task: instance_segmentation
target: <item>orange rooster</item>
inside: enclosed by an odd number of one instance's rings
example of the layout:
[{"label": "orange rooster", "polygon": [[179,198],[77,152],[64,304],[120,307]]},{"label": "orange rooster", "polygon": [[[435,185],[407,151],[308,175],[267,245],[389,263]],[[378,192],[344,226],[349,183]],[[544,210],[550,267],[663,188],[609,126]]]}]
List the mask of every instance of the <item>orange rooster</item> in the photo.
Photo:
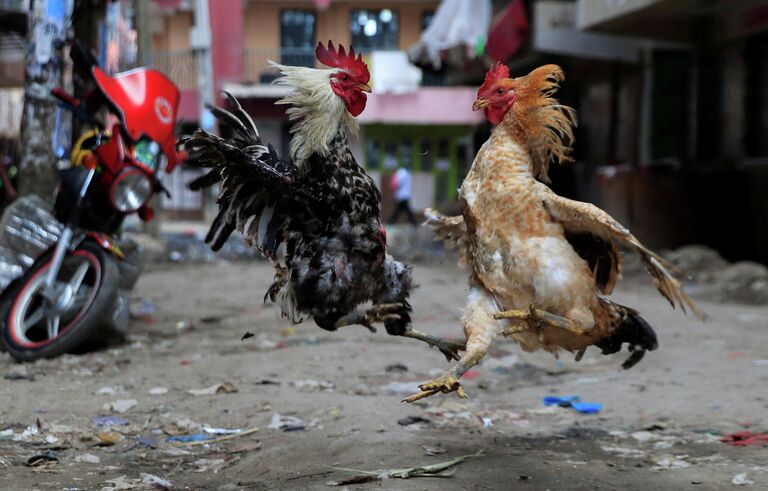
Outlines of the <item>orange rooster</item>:
[{"label": "orange rooster", "polygon": [[558,196],[545,184],[549,162],[569,162],[575,112],[552,97],[565,75],[558,65],[545,65],[520,78],[510,78],[508,67],[498,64],[489,70],[472,109],[484,109],[489,122],[498,125],[480,150],[459,192],[463,217],[447,217],[428,211],[428,224],[435,228],[439,238],[459,245],[462,260],[471,268],[469,299],[462,320],[467,343],[465,355],[441,377],[420,386],[421,391],[405,400],[411,402],[441,392],[457,392],[460,397],[467,397],[458,380],[471,367],[480,362],[497,334],[512,338],[527,351],[539,350],[576,352],[579,360],[588,346],[595,345],[605,354],[615,353],[627,342],[631,354],[622,366],[629,369],[658,344],[654,331],[634,310],[601,297],[611,293],[620,274],[622,257],[618,246],[629,248],[640,255],[661,294],[672,304],[702,315],[663,259],[642,245],[627,229],[598,207]]}]

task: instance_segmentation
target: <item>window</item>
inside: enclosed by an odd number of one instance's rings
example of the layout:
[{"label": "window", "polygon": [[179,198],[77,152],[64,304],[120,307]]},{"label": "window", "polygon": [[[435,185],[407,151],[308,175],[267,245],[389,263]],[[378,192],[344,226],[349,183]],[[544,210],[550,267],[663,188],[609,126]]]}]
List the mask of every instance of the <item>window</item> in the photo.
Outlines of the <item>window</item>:
[{"label": "window", "polygon": [[378,49],[396,49],[400,46],[398,45],[399,29],[399,18],[397,12],[389,9],[382,9],[380,10],[353,10],[351,13],[350,26],[352,45],[359,51],[368,51]]},{"label": "window", "polygon": [[281,11],[281,63],[288,65],[315,67],[315,58],[314,54],[316,21],[314,12],[310,10],[292,10]]},{"label": "window", "polygon": [[430,25],[435,15],[435,10],[427,10],[422,12],[421,21],[421,28],[422,32],[426,30]]}]

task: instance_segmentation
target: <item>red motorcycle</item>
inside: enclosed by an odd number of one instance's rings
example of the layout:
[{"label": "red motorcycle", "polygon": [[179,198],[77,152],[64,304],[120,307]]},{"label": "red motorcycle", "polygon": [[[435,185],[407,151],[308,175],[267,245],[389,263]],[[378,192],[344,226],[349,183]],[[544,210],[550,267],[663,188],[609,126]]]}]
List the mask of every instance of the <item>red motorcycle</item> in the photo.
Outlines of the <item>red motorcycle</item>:
[{"label": "red motorcycle", "polygon": [[[125,218],[136,212],[143,221],[150,221],[154,215],[150,203],[155,192],[164,189],[157,175],[163,165],[169,174],[183,159],[183,155],[176,152],[174,131],[180,94],[174,83],[157,70],[141,68],[111,76],[100,69],[91,52],[75,44],[70,52],[76,68],[90,78],[96,88],[82,102],[59,88],[52,92],[73,115],[96,128],[78,151],[79,165],[61,171],[59,188],[53,212],[60,225],[56,242],[51,244],[20,277],[14,280],[3,292],[0,308],[3,323],[0,345],[17,360],[26,361],[56,356],[74,349],[97,336],[105,323],[115,325],[119,316],[127,327],[127,304],[120,291],[130,290],[138,276],[138,267],[116,243],[116,237]],[[28,226],[29,220],[20,220],[21,226]],[[118,121],[108,127],[110,119]]]}]

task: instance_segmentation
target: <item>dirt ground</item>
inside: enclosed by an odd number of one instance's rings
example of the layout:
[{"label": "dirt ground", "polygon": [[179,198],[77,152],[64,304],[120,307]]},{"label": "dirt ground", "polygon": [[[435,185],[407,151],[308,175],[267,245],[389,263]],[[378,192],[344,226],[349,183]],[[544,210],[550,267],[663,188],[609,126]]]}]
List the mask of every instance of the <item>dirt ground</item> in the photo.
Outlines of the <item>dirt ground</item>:
[{"label": "dirt ground", "polygon": [[[416,477],[347,485],[348,489],[602,489],[725,489],[742,485],[752,489],[768,489],[768,448],[761,446],[734,447],[719,441],[725,433],[768,430],[768,308],[701,303],[711,317],[703,324],[671,309],[650,287],[650,280],[622,285],[616,299],[639,310],[659,332],[661,347],[629,372],[618,368],[626,355],[603,356],[591,349],[578,364],[570,355],[556,359],[545,353],[525,354],[508,340],[498,340],[491,355],[463,382],[470,399],[439,395],[410,406],[399,401],[420,382],[439,374],[449,366],[439,352],[419,343],[353,327],[330,334],[309,323],[291,327],[261,298],[272,276],[265,262],[217,263],[204,265],[154,266],[141,278],[136,294],[152,302],[135,302],[143,317],[132,321],[130,344],[114,349],[19,366],[0,353],[0,441],[0,490],[153,489],[170,483],[174,489],[224,490],[247,489],[331,489],[328,484],[354,474],[337,468],[372,471],[434,464],[483,450],[483,454],[453,467],[451,477]],[[449,264],[416,267],[415,325],[422,330],[458,337],[460,311],[466,291],[466,274]],[[259,430],[205,446],[167,442],[168,435],[203,434],[200,427]],[[550,395],[579,395],[583,401],[604,403],[601,413],[587,416],[568,408],[545,408],[541,398]],[[97,426],[105,414],[124,418],[124,425]],[[34,466],[24,465],[41,453],[58,460]],[[212,388],[225,383],[218,393],[194,395],[189,390]],[[247,330],[256,336],[241,342]],[[410,416],[427,420],[408,424]]]}]

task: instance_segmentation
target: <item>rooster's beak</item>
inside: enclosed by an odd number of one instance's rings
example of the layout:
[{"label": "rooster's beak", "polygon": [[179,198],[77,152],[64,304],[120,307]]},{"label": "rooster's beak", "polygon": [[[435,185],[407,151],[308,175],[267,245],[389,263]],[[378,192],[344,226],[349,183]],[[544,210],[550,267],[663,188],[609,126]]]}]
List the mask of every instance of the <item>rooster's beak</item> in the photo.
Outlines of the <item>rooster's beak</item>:
[{"label": "rooster's beak", "polygon": [[473,111],[477,111],[486,107],[490,104],[488,100],[482,98],[478,98],[473,104],[472,109]]},{"label": "rooster's beak", "polygon": [[359,88],[364,92],[372,93],[372,90],[369,84],[359,84]]}]

